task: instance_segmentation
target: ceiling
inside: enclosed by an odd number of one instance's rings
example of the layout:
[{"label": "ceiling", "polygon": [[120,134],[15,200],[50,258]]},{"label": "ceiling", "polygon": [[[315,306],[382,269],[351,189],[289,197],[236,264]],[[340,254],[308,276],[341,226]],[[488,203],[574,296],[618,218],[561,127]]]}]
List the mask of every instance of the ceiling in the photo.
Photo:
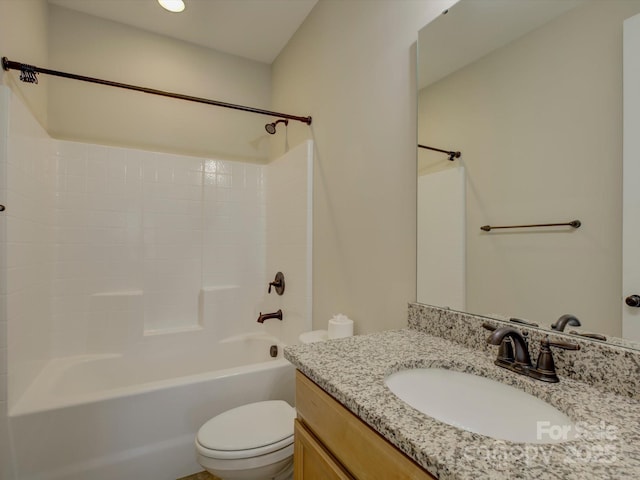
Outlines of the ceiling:
[{"label": "ceiling", "polygon": [[48,0],[49,3],[132,26],[138,28],[264,63],[271,64],[307,16],[318,0],[184,0],[186,7],[182,13],[171,13],[160,7],[156,0]]},{"label": "ceiling", "polygon": [[489,1],[461,0],[436,19],[421,30],[418,35],[418,67],[419,89],[425,88],[453,72],[537,28],[569,10],[583,4],[587,0],[493,0]]}]

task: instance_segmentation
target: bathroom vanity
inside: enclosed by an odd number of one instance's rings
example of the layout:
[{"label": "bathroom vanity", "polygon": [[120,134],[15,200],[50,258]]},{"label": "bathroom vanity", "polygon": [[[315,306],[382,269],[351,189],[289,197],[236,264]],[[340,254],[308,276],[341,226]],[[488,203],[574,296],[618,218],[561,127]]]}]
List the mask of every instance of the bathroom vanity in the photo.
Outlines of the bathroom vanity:
[{"label": "bathroom vanity", "polygon": [[[579,352],[558,352],[556,360],[561,382],[552,384],[515,374],[494,364],[498,347],[486,345],[487,331],[482,328],[483,318],[419,305],[410,305],[409,328],[286,348],[285,355],[297,368],[296,409],[295,478],[360,479],[374,478],[451,479],[583,479],[640,478],[640,391],[637,384],[639,359],[638,353],[619,347],[583,341]],[[442,422],[413,408],[392,393],[384,381],[390,374],[403,370],[430,367],[455,370],[495,380],[536,397],[564,413],[579,427],[575,436],[561,442],[519,443],[493,438]],[[533,357],[541,333],[532,329],[529,335]]]},{"label": "bathroom vanity", "polygon": [[299,371],[296,372],[296,407],[299,414],[295,424],[295,443],[294,451],[296,480],[369,478],[431,480],[435,478],[401,452]]}]

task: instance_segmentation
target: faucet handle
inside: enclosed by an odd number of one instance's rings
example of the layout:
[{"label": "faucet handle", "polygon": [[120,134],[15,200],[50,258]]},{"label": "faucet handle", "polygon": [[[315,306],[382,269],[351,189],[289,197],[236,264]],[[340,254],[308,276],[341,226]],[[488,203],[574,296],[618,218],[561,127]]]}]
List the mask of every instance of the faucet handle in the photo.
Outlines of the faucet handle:
[{"label": "faucet handle", "polygon": [[531,327],[539,327],[539,324],[532,322],[531,322],[514,317],[513,317],[508,320],[511,322],[516,323]]},{"label": "faucet handle", "polygon": [[598,340],[603,341],[607,341],[607,337],[603,335],[597,333],[585,332],[580,332],[573,330],[568,333],[575,335]]},{"label": "faucet handle", "polygon": [[278,272],[276,273],[274,281],[269,283],[268,292],[270,295],[272,287],[275,287],[276,293],[279,295],[283,295],[285,288],[285,283],[284,276],[282,272]]},{"label": "faucet handle", "polygon": [[540,350],[535,369],[531,372],[531,376],[540,380],[552,383],[557,383],[559,380],[555,369],[555,365],[552,352],[550,346],[561,348],[567,350],[579,350],[580,346],[577,344],[561,341],[550,341],[548,334],[540,341]]},{"label": "faucet handle", "polygon": [[581,345],[577,344],[563,341],[550,341],[548,336],[547,336],[541,340],[541,344],[547,344],[548,346],[552,346],[560,348],[566,350],[579,350]]}]

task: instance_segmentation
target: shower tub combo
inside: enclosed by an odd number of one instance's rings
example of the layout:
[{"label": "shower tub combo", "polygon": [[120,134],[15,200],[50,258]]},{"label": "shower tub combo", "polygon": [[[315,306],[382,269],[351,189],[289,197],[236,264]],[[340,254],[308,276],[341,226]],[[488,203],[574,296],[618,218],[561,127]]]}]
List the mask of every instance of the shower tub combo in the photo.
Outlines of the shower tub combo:
[{"label": "shower tub combo", "polygon": [[[17,268],[5,269],[7,283],[22,294],[9,296],[7,311],[29,312],[7,318],[8,374],[0,380],[0,389],[9,391],[8,433],[9,454],[13,480],[172,480],[202,470],[196,461],[194,438],[202,423],[233,407],[262,400],[281,399],[293,405],[294,367],[282,357],[282,347],[275,358],[270,357],[271,345],[289,342],[311,327],[311,268],[313,143],[309,139],[267,166],[253,167],[232,162],[50,139],[18,98],[0,87],[0,101],[10,106],[0,118],[6,125],[7,164],[27,165],[26,170],[7,168],[7,182],[20,198],[41,199],[36,208],[15,209],[7,230],[16,243],[33,244],[33,250],[47,267],[42,272],[31,264],[15,260]],[[267,272],[285,271],[296,279],[284,300],[277,302],[286,313],[286,327],[255,324],[254,310],[270,303],[253,286]],[[58,182],[41,181],[41,173],[73,178],[74,185],[98,185],[106,168],[113,168],[113,189],[95,189],[85,202],[69,201],[79,193],[62,191]],[[36,229],[12,227],[32,224],[46,232],[58,227],[54,210],[65,211],[64,236],[52,235],[46,250],[30,236]],[[126,291],[128,286],[114,285],[114,278],[127,277],[141,274],[149,284],[149,295],[141,302],[143,290]],[[100,216],[107,210],[110,240],[107,257],[103,228],[87,229],[86,219]],[[145,218],[153,219],[157,227],[148,250],[138,234],[146,228]],[[51,170],[30,167],[40,157],[55,163]],[[311,118],[260,111],[275,116],[311,123]],[[28,306],[35,303],[52,306],[33,316]],[[85,355],[74,357],[80,339],[86,338]],[[144,255],[161,247],[157,265]],[[99,259],[105,269],[86,263],[86,258]],[[47,359],[47,363],[34,380],[31,372]],[[252,279],[229,288],[227,281],[246,278]],[[64,332],[81,332],[77,338],[61,338]],[[199,290],[201,303],[187,302]],[[175,312],[191,322],[173,321]],[[147,191],[155,192],[151,202],[144,201]],[[33,78],[37,67],[31,66],[27,78]],[[177,208],[162,215],[167,204]],[[255,236],[245,235],[249,224]],[[132,318],[118,318],[122,310]],[[54,344],[53,357],[45,350]],[[176,222],[183,228],[174,236]],[[261,252],[259,259],[246,253]],[[200,260],[191,257],[194,252],[200,252]],[[54,198],[51,208],[41,208]],[[178,241],[180,248],[166,248]],[[139,307],[144,314],[134,317]],[[14,70],[13,61],[4,64]],[[41,291],[52,295],[42,299]]]},{"label": "shower tub combo", "polygon": [[[209,346],[186,350],[166,349],[151,355],[143,350],[130,355],[105,354],[62,358],[50,362],[10,412],[10,426],[14,447],[14,459],[18,478],[25,480],[171,480],[202,470],[196,462],[194,446],[195,433],[202,424],[214,416],[236,406],[261,400],[282,399],[293,405],[294,367],[282,357],[282,346],[276,338],[262,334],[248,334],[233,337]],[[273,357],[272,345],[277,345],[277,357]]]}]

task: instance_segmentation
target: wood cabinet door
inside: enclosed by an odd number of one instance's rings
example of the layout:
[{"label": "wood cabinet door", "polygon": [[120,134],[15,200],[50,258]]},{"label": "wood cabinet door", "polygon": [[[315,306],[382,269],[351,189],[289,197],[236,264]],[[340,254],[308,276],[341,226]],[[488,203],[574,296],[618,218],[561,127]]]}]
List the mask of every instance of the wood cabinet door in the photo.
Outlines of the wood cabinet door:
[{"label": "wood cabinet door", "polygon": [[304,426],[300,421],[296,419],[294,429],[295,440],[294,443],[294,480],[352,480],[352,478],[331,455]]}]

